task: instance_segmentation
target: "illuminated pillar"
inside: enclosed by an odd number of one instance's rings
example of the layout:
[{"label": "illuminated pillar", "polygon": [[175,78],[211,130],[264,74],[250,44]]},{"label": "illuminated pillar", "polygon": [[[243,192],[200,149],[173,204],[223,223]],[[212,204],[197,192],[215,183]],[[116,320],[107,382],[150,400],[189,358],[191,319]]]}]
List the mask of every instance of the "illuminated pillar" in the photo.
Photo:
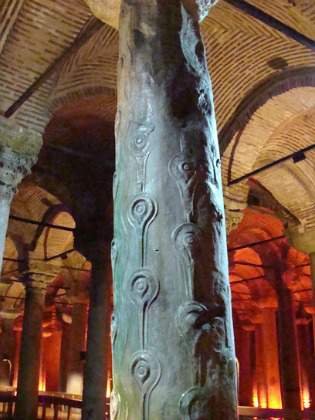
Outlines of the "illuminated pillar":
[{"label": "illuminated pillar", "polygon": [[68,351],[67,385],[66,390],[67,393],[72,394],[82,395],[83,387],[83,372],[84,362],[81,353],[85,351],[86,323],[87,325],[87,306],[80,302],[78,303],[73,303],[72,310],[72,321],[70,329],[70,337]]},{"label": "illuminated pillar", "polygon": [[2,270],[2,264],[4,253],[5,242],[9,217],[11,200],[16,190],[17,186],[29,172],[36,161],[42,143],[41,136],[38,134],[14,125],[4,118],[0,116],[0,273]]},{"label": "illuminated pillar", "polygon": [[315,355],[313,349],[312,330],[311,332],[312,327],[311,323],[307,322],[309,320],[303,320],[298,327],[298,334],[299,350],[301,363],[301,367],[303,376],[302,391],[302,401],[305,408],[311,408],[311,410],[315,412]]},{"label": "illuminated pillar", "polygon": [[283,407],[292,409],[301,410],[301,399],[299,379],[299,371],[296,328],[296,322],[294,310],[291,293],[282,282],[281,275],[279,274],[277,289],[278,299],[279,304],[278,311],[279,350],[280,356],[280,364],[282,384],[282,397]]},{"label": "illuminated pillar", "polygon": [[267,406],[270,408],[281,408],[281,387],[279,367],[278,340],[277,334],[276,311],[274,308],[264,308],[262,311],[262,322],[261,326],[262,342],[262,348],[264,360],[264,371],[266,380],[267,402]]},{"label": "illuminated pillar", "polygon": [[113,417],[118,420],[129,419],[237,419],[236,367],[229,286],[223,199],[221,183],[220,160],[211,87],[199,25],[185,7],[194,13],[197,5],[212,5],[207,1],[123,0],[120,22],[120,44],[116,157],[116,174],[114,184],[114,199],[115,203],[113,255],[114,290],[113,349]]},{"label": "illuminated pillar", "polygon": [[17,388],[17,394],[15,416],[15,420],[33,420],[37,418],[37,407],[40,365],[41,338],[43,313],[45,302],[45,290],[46,286],[45,279],[38,275],[32,274],[32,278],[28,279],[25,286],[26,291],[25,296],[24,313],[21,346],[19,368]]},{"label": "illuminated pillar", "polygon": [[255,349],[253,347],[254,341],[253,339],[254,329],[242,328],[241,325],[238,329],[238,336],[236,340],[238,344],[237,348],[238,350],[237,354],[239,362],[239,404],[246,406],[253,406],[253,395],[254,373],[254,361],[255,363],[254,353]]},{"label": "illuminated pillar", "polygon": [[263,337],[262,328],[261,324],[257,324],[255,331],[255,347],[256,363],[255,380],[255,384],[257,391],[258,402],[260,407],[265,408],[267,407],[267,383],[265,367],[265,359]]}]

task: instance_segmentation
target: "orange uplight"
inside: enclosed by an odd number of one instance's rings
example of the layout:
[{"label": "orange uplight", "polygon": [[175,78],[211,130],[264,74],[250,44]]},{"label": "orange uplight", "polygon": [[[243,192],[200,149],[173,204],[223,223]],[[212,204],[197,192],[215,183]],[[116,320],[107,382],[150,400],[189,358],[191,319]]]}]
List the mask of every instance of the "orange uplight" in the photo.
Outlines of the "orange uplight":
[{"label": "orange uplight", "polygon": [[270,408],[281,409],[282,407],[281,397],[279,395],[275,394],[271,394],[269,397],[268,408]]},{"label": "orange uplight", "polygon": [[111,394],[111,381],[109,377],[107,381],[106,392],[106,398],[110,398]]},{"label": "orange uplight", "polygon": [[253,402],[253,406],[256,408],[260,407],[259,406],[258,392],[256,387],[254,387],[252,400]]},{"label": "orange uplight", "polygon": [[302,392],[303,408],[306,409],[310,408],[310,396],[308,388],[304,387],[303,391]]},{"label": "orange uplight", "polygon": [[45,392],[46,390],[46,386],[45,379],[42,378],[39,383],[38,390],[39,391]]}]

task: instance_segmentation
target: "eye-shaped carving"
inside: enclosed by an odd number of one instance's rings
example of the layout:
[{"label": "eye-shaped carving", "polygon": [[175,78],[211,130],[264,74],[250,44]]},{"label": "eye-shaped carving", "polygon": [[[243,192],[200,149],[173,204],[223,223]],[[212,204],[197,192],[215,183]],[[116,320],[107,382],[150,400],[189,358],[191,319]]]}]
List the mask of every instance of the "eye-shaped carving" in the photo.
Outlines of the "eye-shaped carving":
[{"label": "eye-shaped carving", "polygon": [[215,332],[218,321],[217,320],[223,317],[225,313],[225,307],[218,305],[205,305],[201,303],[192,301],[194,302],[188,302],[180,306],[178,310],[176,318],[177,326],[182,336],[185,336],[191,333],[195,334],[199,331],[209,332],[210,333],[213,329]]},{"label": "eye-shaped carving", "polygon": [[154,278],[152,274],[149,270],[145,269],[141,269],[132,275],[130,282],[131,296],[134,302],[139,305],[150,305],[153,301],[157,295],[159,290],[159,284]]},{"label": "eye-shaped carving", "polygon": [[137,384],[139,389],[141,393],[142,399],[141,407],[142,415],[140,418],[144,420],[149,420],[149,402],[151,394],[154,389],[157,385],[161,377],[161,366],[159,361],[154,357],[152,353],[146,350],[137,352],[133,355],[132,359],[131,368],[131,372],[132,376]]},{"label": "eye-shaped carving", "polygon": [[129,126],[128,133],[130,140],[130,147],[132,151],[136,156],[140,156],[144,157],[148,150],[149,146],[149,138],[150,134],[154,131],[155,127],[153,124],[147,123],[142,124],[133,122],[131,122]]},{"label": "eye-shaped carving", "polygon": [[191,223],[187,223],[180,226],[173,232],[172,236],[175,242],[176,248],[180,251],[184,251],[188,258],[192,258],[195,251],[199,248],[201,240],[202,232],[200,228],[196,225]]},{"label": "eye-shaped carving", "polygon": [[154,201],[146,195],[142,194],[134,199],[132,203],[130,208],[128,217],[130,222],[133,226],[142,230],[152,221],[157,211],[157,207]]},{"label": "eye-shaped carving", "polygon": [[204,388],[196,386],[191,388],[182,395],[179,404],[179,408],[182,420],[191,420],[195,419],[202,420],[214,420],[210,413],[211,413],[210,400],[209,392],[206,392]]},{"label": "eye-shaped carving", "polygon": [[201,242],[202,232],[200,228],[196,225],[191,223],[187,223],[179,226],[172,234],[172,238],[178,251],[185,288],[186,296],[191,299],[192,297],[192,291],[194,278],[195,268],[195,259],[200,258],[201,252],[200,246]]},{"label": "eye-shaped carving", "polygon": [[131,371],[132,375],[139,387],[143,394],[144,394],[151,390],[152,391],[153,387],[157,384],[160,378],[161,374],[161,370],[160,363],[153,356],[149,351],[144,350],[136,353],[132,356]]},{"label": "eye-shaped carving", "polygon": [[139,317],[139,330],[140,334],[141,344],[143,348],[145,347],[148,330],[147,324],[148,322],[148,310],[151,305],[158,295],[159,291],[159,283],[152,274],[149,270],[144,268],[139,270],[132,275],[129,281],[130,296],[133,302],[137,305],[138,309]]}]

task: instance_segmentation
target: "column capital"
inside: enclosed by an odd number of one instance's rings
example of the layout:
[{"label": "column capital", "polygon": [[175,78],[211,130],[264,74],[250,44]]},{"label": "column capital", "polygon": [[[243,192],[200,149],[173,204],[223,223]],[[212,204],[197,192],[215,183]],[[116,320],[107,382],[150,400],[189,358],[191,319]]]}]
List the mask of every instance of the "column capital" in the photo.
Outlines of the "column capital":
[{"label": "column capital", "polygon": [[25,287],[35,289],[40,291],[45,292],[48,285],[56,276],[60,270],[58,266],[54,267],[50,264],[46,264],[41,262],[37,262],[29,265],[28,269],[24,271],[25,279],[26,277],[25,283]]},{"label": "column capital", "polygon": [[17,186],[26,175],[30,173],[32,167],[36,162],[42,143],[42,136],[38,133],[22,127],[18,126],[4,118],[0,116],[0,188],[2,191],[2,195],[6,196],[11,199],[16,190]]},{"label": "column capital", "polygon": [[298,250],[302,252],[310,255],[311,254],[315,254],[315,229],[308,229],[302,232],[300,232],[296,230],[290,229],[291,230],[287,230],[286,234],[288,238],[290,243]]}]

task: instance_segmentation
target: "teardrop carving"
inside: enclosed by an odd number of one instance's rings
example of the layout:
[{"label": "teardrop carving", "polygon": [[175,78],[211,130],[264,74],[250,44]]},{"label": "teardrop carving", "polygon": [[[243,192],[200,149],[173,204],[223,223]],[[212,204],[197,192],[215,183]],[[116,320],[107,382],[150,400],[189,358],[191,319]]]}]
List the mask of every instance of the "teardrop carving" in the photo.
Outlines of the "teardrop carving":
[{"label": "teardrop carving", "polygon": [[149,226],[155,218],[157,214],[157,206],[156,202],[151,199],[148,195],[144,194],[138,194],[134,199],[131,204],[129,211],[128,218],[131,225],[136,231],[137,233],[139,244],[140,260],[139,262],[141,266],[144,266],[146,257],[146,241],[147,231]]},{"label": "teardrop carving", "polygon": [[134,354],[132,358],[131,369],[131,373],[141,393],[141,402],[142,420],[149,420],[149,402],[152,392],[157,385],[161,377],[161,367],[160,363],[152,354],[152,353],[146,350],[147,351],[140,351]]},{"label": "teardrop carving", "polygon": [[173,231],[172,237],[175,243],[181,262],[181,267],[185,284],[185,291],[188,298],[193,298],[193,282],[195,267],[195,260],[199,258],[202,253],[200,249],[201,243],[202,232],[200,228],[196,225],[191,223],[187,223],[181,225]]},{"label": "teardrop carving", "polygon": [[132,275],[129,282],[130,294],[131,298],[138,308],[139,314],[140,332],[140,336],[142,348],[145,348],[147,333],[147,329],[148,311],[151,305],[158,295],[159,291],[159,283],[154,277],[150,270],[146,269],[140,269]]}]

